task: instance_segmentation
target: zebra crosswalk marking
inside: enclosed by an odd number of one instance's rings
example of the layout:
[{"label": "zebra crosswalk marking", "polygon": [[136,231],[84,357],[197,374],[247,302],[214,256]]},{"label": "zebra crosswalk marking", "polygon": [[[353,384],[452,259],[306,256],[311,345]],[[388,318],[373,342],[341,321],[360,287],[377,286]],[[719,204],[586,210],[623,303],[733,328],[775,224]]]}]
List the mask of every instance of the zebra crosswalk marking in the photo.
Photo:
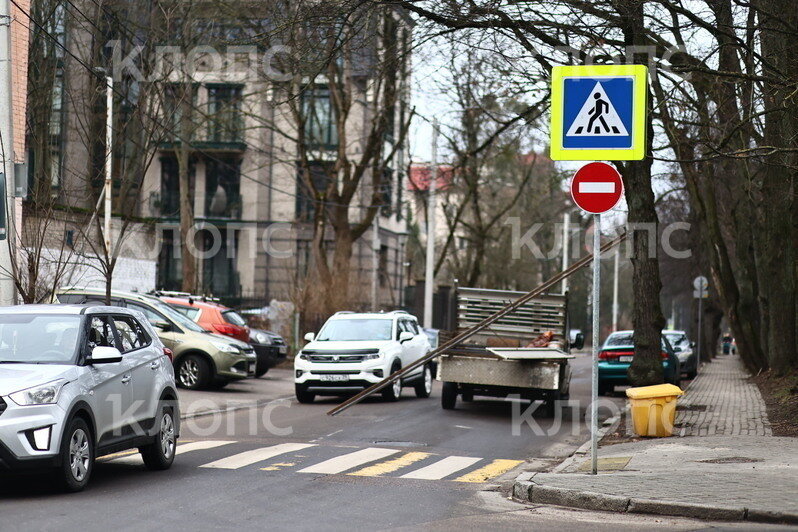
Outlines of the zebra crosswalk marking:
[{"label": "zebra crosswalk marking", "polygon": [[520,465],[524,461],[518,460],[497,459],[485,466],[454,479],[454,481],[477,483],[485,482],[489,479],[497,477]]},{"label": "zebra crosswalk marking", "polygon": [[237,469],[263,461],[284,454],[315,446],[315,444],[291,443],[285,443],[243,452],[199,466],[205,468],[228,469]]},{"label": "zebra crosswalk marking", "polygon": [[373,461],[381,459],[399,452],[398,450],[392,449],[372,447],[353,452],[321,462],[312,466],[307,467],[299,471],[301,473],[336,474],[346,471]]},{"label": "zebra crosswalk marking", "polygon": [[409,452],[399,457],[367,467],[347,474],[354,476],[380,476],[391,473],[431,456],[431,453],[421,452]]},{"label": "zebra crosswalk marking", "polygon": [[438,480],[462,470],[480,461],[481,458],[457,456],[449,456],[438,461],[432,464],[401,476],[400,478],[427,480]]}]

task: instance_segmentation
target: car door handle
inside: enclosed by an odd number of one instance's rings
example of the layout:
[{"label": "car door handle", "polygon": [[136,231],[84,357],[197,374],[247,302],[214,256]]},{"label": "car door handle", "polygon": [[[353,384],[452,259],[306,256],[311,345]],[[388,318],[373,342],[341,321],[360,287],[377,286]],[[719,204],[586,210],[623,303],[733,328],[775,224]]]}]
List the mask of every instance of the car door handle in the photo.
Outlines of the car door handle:
[{"label": "car door handle", "polygon": [[128,375],[123,376],[123,379],[122,377],[121,381],[123,384],[128,384],[131,380],[131,375],[128,374]]},{"label": "car door handle", "polygon": [[160,362],[158,361],[154,361],[150,363],[150,368],[154,370],[160,367]]}]

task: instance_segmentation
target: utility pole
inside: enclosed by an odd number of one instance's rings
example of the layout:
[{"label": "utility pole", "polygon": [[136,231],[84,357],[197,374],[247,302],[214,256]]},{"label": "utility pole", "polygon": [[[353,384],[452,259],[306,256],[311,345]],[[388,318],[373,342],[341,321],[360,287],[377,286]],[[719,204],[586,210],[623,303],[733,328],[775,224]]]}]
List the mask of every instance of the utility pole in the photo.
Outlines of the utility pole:
[{"label": "utility pole", "polygon": [[8,0],[0,0],[0,133],[2,164],[0,168],[2,204],[0,225],[2,225],[0,240],[5,240],[0,246],[0,305],[6,306],[16,304],[16,298],[14,282],[11,277],[12,267],[11,253],[14,252],[14,241],[15,236],[14,225],[15,217],[14,210],[15,202],[13,193],[9,195],[9,189],[13,190],[14,168],[14,157],[12,95],[11,47],[11,26],[10,5]]},{"label": "utility pole", "polygon": [[619,283],[619,273],[620,251],[620,246],[615,248],[614,263],[613,295],[612,312],[612,330],[613,332],[618,330],[617,321],[618,323],[619,303],[618,299]]},{"label": "utility pole", "polygon": [[[570,225],[570,212],[564,212],[563,229],[563,240],[562,247],[563,251],[562,262],[562,271],[567,271],[569,260],[569,247]],[[565,295],[568,290],[568,279],[566,276],[562,281],[562,294]]]},{"label": "utility pole", "polygon": [[427,231],[425,277],[424,312],[424,328],[432,328],[433,318],[434,265],[435,259],[435,251],[434,251],[435,239],[436,193],[438,174],[437,147],[438,142],[439,128],[437,118],[433,118],[432,144],[430,180],[428,186]]},{"label": "utility pole", "polygon": [[112,189],[113,134],[112,130],[113,126],[113,78],[106,75],[106,146],[105,169],[104,198],[104,241],[106,253],[110,262],[112,248],[111,231]]},{"label": "utility pole", "polygon": [[379,275],[379,256],[381,244],[380,242],[379,227],[379,222],[380,212],[378,211],[374,218],[372,230],[373,231],[372,250],[372,270],[373,274],[372,278],[371,297],[371,305],[372,311],[378,311],[378,297]]}]

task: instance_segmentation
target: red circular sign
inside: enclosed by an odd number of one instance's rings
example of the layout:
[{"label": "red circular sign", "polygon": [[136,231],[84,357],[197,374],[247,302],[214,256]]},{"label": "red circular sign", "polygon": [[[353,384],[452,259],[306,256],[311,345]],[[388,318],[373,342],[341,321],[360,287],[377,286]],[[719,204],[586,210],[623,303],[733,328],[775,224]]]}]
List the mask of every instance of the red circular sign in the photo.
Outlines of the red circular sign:
[{"label": "red circular sign", "polygon": [[584,166],[577,171],[571,182],[571,196],[575,203],[583,210],[593,214],[600,214],[608,211],[615,207],[623,194],[623,184],[619,172],[612,166],[606,163],[594,162]]}]

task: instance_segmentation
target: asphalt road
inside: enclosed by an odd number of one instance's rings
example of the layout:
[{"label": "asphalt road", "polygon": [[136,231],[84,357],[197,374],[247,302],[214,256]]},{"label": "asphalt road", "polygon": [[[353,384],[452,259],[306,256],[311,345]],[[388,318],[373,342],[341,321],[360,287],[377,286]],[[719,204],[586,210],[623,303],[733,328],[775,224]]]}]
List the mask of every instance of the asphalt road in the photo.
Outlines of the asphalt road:
[{"label": "asphalt road", "polygon": [[[222,391],[181,393],[181,408],[192,417],[184,421],[179,454],[172,469],[164,472],[147,472],[134,452],[102,458],[87,490],[70,496],[55,491],[47,477],[18,478],[0,483],[0,531],[21,526],[38,530],[107,530],[185,528],[193,529],[360,530],[416,529],[515,530],[520,528],[631,529],[670,526],[689,530],[707,525],[686,520],[622,516],[548,508],[531,508],[508,500],[507,491],[518,472],[550,468],[589,437],[583,416],[589,395],[588,357],[574,359],[572,398],[581,404],[578,413],[566,408],[560,420],[544,418],[542,409],[525,418],[529,423],[513,423],[530,405],[497,400],[478,400],[459,404],[455,412],[440,409],[440,387],[436,386],[431,399],[417,399],[409,388],[397,404],[371,399],[333,418],[325,414],[338,400],[325,398],[310,406],[293,402],[290,371],[271,371],[265,379],[230,385]],[[609,400],[621,405],[621,397]]]}]

